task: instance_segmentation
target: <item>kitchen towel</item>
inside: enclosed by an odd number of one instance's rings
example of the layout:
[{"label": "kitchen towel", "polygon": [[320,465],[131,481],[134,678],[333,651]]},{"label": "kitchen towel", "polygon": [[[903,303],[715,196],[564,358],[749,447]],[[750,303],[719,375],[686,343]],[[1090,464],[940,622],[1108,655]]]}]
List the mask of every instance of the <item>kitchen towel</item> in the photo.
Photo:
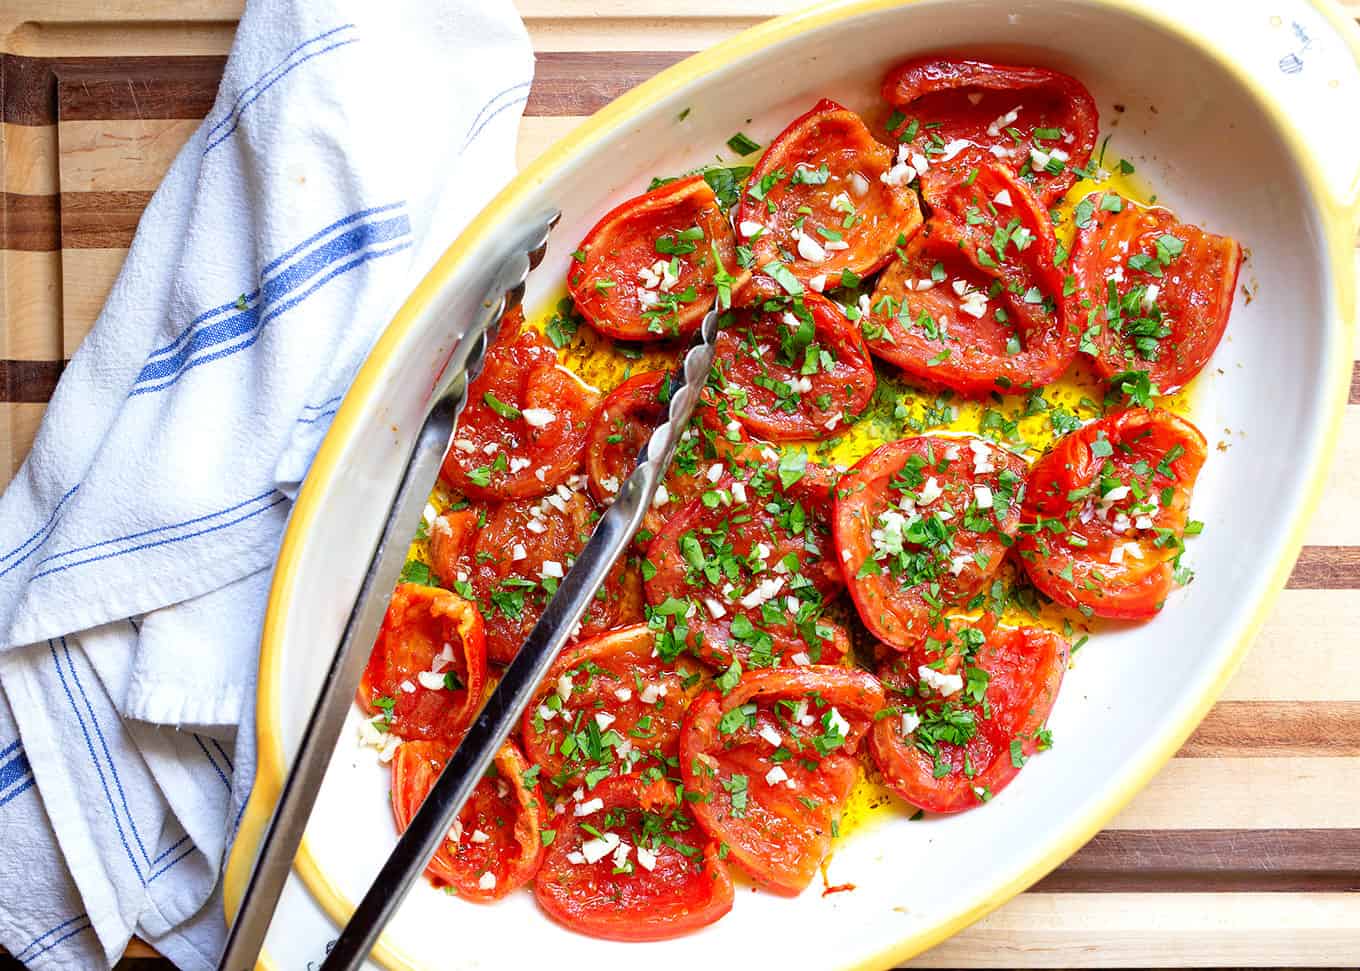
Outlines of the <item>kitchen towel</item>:
[{"label": "kitchen towel", "polygon": [[105,308],[63,375],[29,457],[0,500],[0,943],[30,967],[89,968],[113,964],[134,933],[149,940],[182,968],[212,968],[224,935],[217,879],[254,772],[252,709],[257,642],[271,568],[290,503],[353,375],[404,296],[473,215],[513,173],[517,126],[533,75],[528,36],[510,0],[391,0],[382,4],[325,0],[252,0],[247,4],[213,109],[183,148],[148,207]]}]

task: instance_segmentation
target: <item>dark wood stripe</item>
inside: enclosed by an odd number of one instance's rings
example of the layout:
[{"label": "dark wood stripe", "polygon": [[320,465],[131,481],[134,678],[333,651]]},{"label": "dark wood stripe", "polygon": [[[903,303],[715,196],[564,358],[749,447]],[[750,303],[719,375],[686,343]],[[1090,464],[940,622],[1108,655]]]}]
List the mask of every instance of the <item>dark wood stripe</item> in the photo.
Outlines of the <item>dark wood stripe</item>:
[{"label": "dark wood stripe", "polygon": [[154,193],[147,191],[107,191],[86,193],[63,193],[60,201],[61,243],[63,248],[79,249],[96,248],[128,248],[142,214]]},{"label": "dark wood stripe", "polygon": [[1308,546],[1303,548],[1287,583],[1289,589],[1360,589],[1360,547],[1328,546]]},{"label": "dark wood stripe", "polygon": [[566,116],[591,114],[640,83],[688,56],[689,52],[543,52],[536,55],[535,76],[525,114],[532,116]]},{"label": "dark wood stripe", "polygon": [[28,251],[52,251],[60,248],[59,217],[58,198],[53,195],[32,195],[4,192],[0,197],[0,249]]},{"label": "dark wood stripe", "polygon": [[211,107],[226,59],[222,56],[82,57],[31,57],[6,53],[0,56],[0,70],[3,74],[3,121],[23,125],[54,125],[58,120],[109,119],[174,119],[203,117]]},{"label": "dark wood stripe", "polygon": [[1179,757],[1204,758],[1227,757],[1327,757],[1360,756],[1360,702],[1320,702],[1220,701],[1209,713],[1192,736],[1178,753]]},{"label": "dark wood stripe", "polygon": [[1360,361],[1353,363],[1353,368],[1348,400],[1348,404],[1360,404]]},{"label": "dark wood stripe", "polygon": [[[49,58],[4,54],[3,58],[4,120],[16,124],[49,125],[61,120],[194,119],[206,116],[214,101],[226,58],[215,56],[99,57]],[[617,52],[542,52],[537,55],[535,78],[525,112],[535,116],[587,115],[641,82],[688,56],[688,52],[621,51]]]},{"label": "dark wood stripe", "polygon": [[26,251],[102,248],[125,249],[129,247],[141,216],[153,193],[148,191],[108,191],[39,196],[5,193],[0,198],[0,249]]},{"label": "dark wood stripe", "polygon": [[46,403],[51,397],[64,366],[64,362],[58,361],[0,360],[0,401],[20,403]]},{"label": "dark wood stripe", "polygon": [[1360,890],[1360,829],[1321,829],[1317,830],[1194,830],[1106,831],[1099,834],[1060,867],[1032,888],[1040,892],[1251,892],[1284,891],[1332,892]]}]

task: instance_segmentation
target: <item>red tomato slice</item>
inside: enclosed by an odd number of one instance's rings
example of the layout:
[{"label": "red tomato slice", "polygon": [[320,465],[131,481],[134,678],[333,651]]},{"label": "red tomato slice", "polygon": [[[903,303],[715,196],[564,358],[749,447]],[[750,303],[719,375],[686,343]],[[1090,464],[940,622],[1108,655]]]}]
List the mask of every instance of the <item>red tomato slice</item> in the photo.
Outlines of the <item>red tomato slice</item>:
[{"label": "red tomato slice", "polygon": [[1043,68],[995,64],[970,59],[930,56],[905,62],[888,73],[882,84],[883,97],[899,110],[890,121],[891,135],[900,141],[908,156],[919,156],[928,167],[923,186],[928,203],[935,204],[932,189],[961,177],[981,162],[1001,161],[1030,184],[1047,207],[1057,201],[1076,180],[1075,169],[1085,167],[1094,148],[1098,127],[1098,108],[1084,85],[1073,77]]},{"label": "red tomato slice", "polygon": [[956,183],[944,196],[929,222],[879,278],[872,296],[870,320],[861,323],[871,352],[932,387],[944,386],[974,398],[994,392],[1012,393],[1049,384],[1065,371],[1077,352],[1078,337],[1067,324],[1061,277],[1054,267],[1055,242],[1051,222],[1032,194],[1000,165],[982,165],[971,184]]},{"label": "red tomato slice", "polygon": [[646,785],[636,776],[606,779],[568,813],[557,817],[557,830],[535,884],[535,897],[547,914],[568,928],[598,938],[625,941],[656,941],[682,936],[718,920],[731,909],[734,895],[731,879],[718,858],[718,845],[697,829],[669,783],[660,780]]},{"label": "red tomato slice", "polygon": [[522,737],[528,754],[560,788],[584,778],[593,790],[598,777],[608,773],[627,774],[645,768],[653,756],[662,759],[675,757],[680,723],[686,708],[705,680],[700,665],[680,659],[670,664],[654,656],[655,635],[644,623],[612,631],[565,650],[552,667],[522,719]]},{"label": "red tomato slice", "polygon": [[830,847],[833,823],[857,776],[857,745],[886,701],[881,684],[865,671],[819,665],[807,668],[751,671],[725,697],[714,691],[705,692],[692,705],[682,728],[680,766],[686,790],[700,795],[691,807],[702,829],[729,847],[729,856],[760,885],[782,895],[796,895],[810,884]]},{"label": "red tomato slice", "polygon": [[470,384],[467,403],[442,467],[443,477],[452,487],[470,497],[489,499],[525,498],[547,494],[580,468],[590,422],[598,405],[598,397],[559,365],[552,346],[538,332],[522,327],[523,315],[517,310],[504,318],[496,340],[487,351],[482,373]]},{"label": "red tomato slice", "polygon": [[[488,659],[509,664],[543,611],[560,578],[583,547],[593,527],[597,511],[584,493],[569,493],[565,488],[546,498],[479,505],[440,516],[430,531],[430,556],[435,574],[445,583],[475,600],[485,621]],[[611,572],[601,592],[588,611],[577,637],[586,637],[642,619],[642,588],[635,561],[623,558]]]},{"label": "red tomato slice", "polygon": [[719,258],[729,293],[738,290],[750,274],[738,265],[732,232],[712,190],[701,175],[674,181],[623,203],[605,215],[586,236],[568,276],[568,285],[577,307],[596,330],[616,339],[655,340],[687,335],[695,330],[718,294],[716,278]]},{"label": "red tomato slice", "polygon": [[[639,452],[666,413],[665,397],[669,388],[669,371],[638,374],[617,387],[606,398],[591,428],[586,463],[591,495],[602,505],[609,504],[635,466]],[[648,537],[659,530],[667,517],[712,485],[699,474],[714,462],[742,452],[750,438],[736,420],[723,422],[716,407],[700,404],[678,446],[664,482],[666,492],[664,501],[657,500],[644,516],[643,528]]]},{"label": "red tomato slice", "polygon": [[1017,549],[1025,569],[1035,586],[1058,602],[1096,616],[1134,620],[1148,619],[1158,613],[1173,585],[1175,564],[1181,551],[1192,489],[1208,450],[1201,432],[1185,419],[1161,410],[1131,409],[1105,417],[1066,436],[1035,464],[1028,482]]},{"label": "red tomato slice", "polygon": [[890,442],[870,453],[842,477],[837,487],[833,523],[842,568],[859,614],[868,629],[883,642],[904,651],[913,648],[941,618],[943,610],[960,605],[982,589],[999,568],[1020,522],[1020,505],[1028,466],[1019,456],[980,438],[954,439],[926,436]]},{"label": "red tomato slice", "polygon": [[843,586],[839,568],[829,559],[830,473],[809,464],[802,478],[785,488],[765,467],[731,468],[711,484],[710,491],[674,515],[652,541],[645,560],[656,570],[644,585],[654,620],[664,618],[666,626],[656,645],[663,658],[676,656],[687,645],[710,664],[728,668],[735,656],[746,668],[790,664],[832,663],[848,650],[848,634],[822,616],[823,607]]},{"label": "red tomato slice", "polygon": [[811,292],[793,301],[762,301],[735,313],[718,336],[716,359],[728,386],[728,398],[737,404],[739,418],[751,432],[773,441],[820,439],[832,435],[843,420],[849,421],[869,403],[877,383],[873,367],[859,331],[832,302]]},{"label": "red tomato slice", "polygon": [[[479,903],[500,899],[532,880],[541,865],[544,850],[540,834],[547,818],[542,801],[523,781],[530,766],[513,742],[505,741],[495,757],[494,770],[478,782],[445,841],[425,870],[433,885],[451,887],[462,897]],[[406,742],[399,747],[393,760],[392,801],[398,833],[405,831],[454,750],[443,742]]]},{"label": "red tomato slice", "polygon": [[359,687],[358,698],[364,709],[387,722],[386,731],[405,739],[441,740],[455,743],[460,740],[482,703],[486,679],[486,642],[482,618],[473,605],[449,591],[405,582],[395,588]]},{"label": "red tomato slice", "polygon": [[882,181],[892,162],[890,149],[875,140],[858,115],[826,98],[795,120],[775,139],[754,168],[735,214],[739,241],[751,246],[755,266],[772,277],[771,264],[781,264],[816,291],[840,286],[842,270],[863,277],[883,266],[901,239],[910,238],[921,225],[920,207],[914,193],[904,185],[890,185]]},{"label": "red tomato slice", "polygon": [[1162,394],[1178,391],[1204,367],[1220,341],[1228,321],[1243,255],[1238,242],[1180,222],[1165,208],[1142,208],[1112,193],[1089,195],[1082,205],[1092,211],[1088,222],[1078,230],[1073,251],[1073,272],[1084,306],[1092,308],[1082,323],[1089,341],[1094,344],[1097,369],[1108,379],[1130,370],[1145,370]]},{"label": "red tomato slice", "polygon": [[889,660],[879,675],[900,713],[875,722],[868,747],[888,786],[913,805],[930,812],[949,813],[964,811],[991,799],[1009,784],[1028,758],[1048,745],[1041,731],[1055,701],[1066,668],[1069,651],[1067,642],[1052,632],[1038,628],[997,629],[989,634],[966,628],[944,642],[932,641],[929,650],[905,654]]}]

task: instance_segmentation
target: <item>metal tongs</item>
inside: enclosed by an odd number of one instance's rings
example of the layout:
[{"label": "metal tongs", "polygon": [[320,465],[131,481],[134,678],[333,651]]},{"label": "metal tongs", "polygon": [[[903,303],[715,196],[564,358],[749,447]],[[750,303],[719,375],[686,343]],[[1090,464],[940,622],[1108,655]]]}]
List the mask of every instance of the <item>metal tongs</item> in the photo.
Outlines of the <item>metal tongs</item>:
[{"label": "metal tongs", "polygon": [[[549,233],[561,215],[555,211],[536,221],[509,250],[479,315],[459,341],[434,392],[355,603],[264,837],[218,971],[248,971],[255,965],[333,751],[417,525],[466,399],[468,386],[480,372],[486,350],[503,314],[521,301],[528,273],[542,261]],[[673,380],[667,415],[641,450],[636,467],[624,483],[513,660],[322,963],[321,971],[359,968],[387,923],[447,836],[449,829],[608,575],[637,532],[705,384],[715,356],[717,307],[707,313]]]}]

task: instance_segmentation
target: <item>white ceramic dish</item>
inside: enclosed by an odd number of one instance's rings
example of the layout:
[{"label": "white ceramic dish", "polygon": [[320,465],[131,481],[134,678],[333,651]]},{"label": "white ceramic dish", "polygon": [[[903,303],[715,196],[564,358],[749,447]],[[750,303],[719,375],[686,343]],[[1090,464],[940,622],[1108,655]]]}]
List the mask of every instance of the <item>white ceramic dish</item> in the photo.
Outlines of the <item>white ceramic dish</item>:
[{"label": "white ceramic dish", "polygon": [[[1080,656],[1050,721],[1057,747],[1032,763],[997,801],[961,816],[908,824],[903,816],[842,840],[829,869],[832,883],[854,882],[856,891],[822,898],[819,883],[795,901],[745,891],[728,917],[697,935],[647,947],[598,941],[566,932],[542,915],[527,892],[487,908],[452,899],[422,883],[390,926],[377,955],[382,965],[411,969],[503,967],[516,958],[576,967],[693,968],[713,959],[792,968],[884,965],[918,952],[982,915],[1057,865],[1130,798],[1191,731],[1230,675],[1292,563],[1336,430],[1351,363],[1353,202],[1360,136],[1338,130],[1360,99],[1355,40],[1335,33],[1340,18],[1300,0],[1177,11],[1215,25],[1213,44],[1157,6],[1130,6],[1103,0],[872,0],[822,8],[772,22],[677,67],[612,105],[519,178],[470,228],[408,301],[348,395],[294,510],[276,576],[264,640],[259,701],[260,777],[228,875],[228,902],[236,901],[258,836],[380,526],[408,442],[456,322],[482,293],[501,228],[545,207],[560,206],[565,214],[525,302],[531,309],[561,284],[571,250],[600,213],[645,187],[649,177],[703,164],[739,128],[764,141],[823,95],[860,109],[874,105],[884,69],[914,53],[953,49],[1052,66],[1081,77],[1096,97],[1115,156],[1127,156],[1179,217],[1240,239],[1251,252],[1242,276],[1255,298],[1238,302],[1192,416],[1214,441],[1230,427],[1231,448],[1212,452],[1195,493],[1193,515],[1208,524],[1188,555],[1200,576],[1151,624],[1100,633]],[[362,891],[395,840],[388,799],[388,769],[354,746],[352,729],[342,738],[268,947],[272,967],[300,968],[313,959]],[[1315,38],[1298,74],[1279,73],[1291,22]],[[1311,154],[1274,99],[1283,94],[1293,121],[1316,139]],[[1258,82],[1273,71],[1278,90],[1267,96]]]}]

